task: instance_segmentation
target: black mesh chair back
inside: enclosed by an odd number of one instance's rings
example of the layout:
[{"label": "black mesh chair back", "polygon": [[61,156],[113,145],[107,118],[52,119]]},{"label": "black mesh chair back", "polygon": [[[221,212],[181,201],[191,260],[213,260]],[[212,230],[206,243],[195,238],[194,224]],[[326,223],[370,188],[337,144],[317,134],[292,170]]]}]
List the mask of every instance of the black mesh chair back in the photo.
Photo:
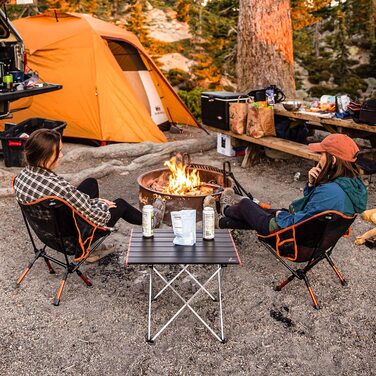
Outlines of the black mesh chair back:
[{"label": "black mesh chair back", "polygon": [[45,245],[59,252],[74,255],[78,258],[82,256],[86,251],[85,246],[88,242],[93,234],[95,239],[102,236],[107,230],[103,228],[99,228],[84,218],[79,214],[63,200],[56,198],[48,198],[29,204],[19,204],[25,219],[37,236]]},{"label": "black mesh chair back", "polygon": [[322,253],[335,246],[337,242],[348,230],[356,217],[348,217],[338,212],[330,211],[326,211],[297,224],[276,232],[267,236],[258,235],[259,239],[274,248],[279,256],[287,258],[291,261],[300,262],[306,262],[315,258]]},{"label": "black mesh chair back", "polygon": [[[57,295],[53,303],[58,306],[68,273],[76,272],[89,287],[91,283],[79,270],[79,268],[89,255],[91,251],[95,250],[111,232],[111,229],[100,227],[91,222],[82,216],[64,200],[57,197],[47,197],[40,200],[25,204],[19,203],[25,222],[35,253],[35,258],[24,271],[18,280],[16,285],[20,284],[33,265],[36,260],[40,257],[44,258],[51,273],[55,273],[50,261],[61,266],[66,269]],[[48,248],[64,254],[65,262],[50,256],[47,252]],[[33,231],[36,236],[43,244],[41,248],[37,246],[33,236]]]},{"label": "black mesh chair back", "polygon": [[[278,292],[295,278],[304,280],[306,284],[314,304],[315,308],[320,308],[311,288],[306,273],[320,261],[326,258],[340,280],[343,286],[346,282],[334,264],[330,256],[339,239],[349,234],[350,227],[357,216],[349,217],[335,211],[325,211],[299,223],[266,236],[258,235],[259,240],[281,261],[283,265],[289,269],[292,274],[289,278],[275,288]],[[308,263],[303,269],[298,269],[294,270],[284,259],[298,263]]]},{"label": "black mesh chair back", "polygon": [[47,246],[62,253],[66,252],[70,255],[75,255],[78,244],[78,234],[74,222],[72,214],[69,215],[69,209],[61,202],[54,199],[47,199],[35,204],[29,205],[20,204],[21,209],[24,216],[28,223],[35,233],[38,238]]}]

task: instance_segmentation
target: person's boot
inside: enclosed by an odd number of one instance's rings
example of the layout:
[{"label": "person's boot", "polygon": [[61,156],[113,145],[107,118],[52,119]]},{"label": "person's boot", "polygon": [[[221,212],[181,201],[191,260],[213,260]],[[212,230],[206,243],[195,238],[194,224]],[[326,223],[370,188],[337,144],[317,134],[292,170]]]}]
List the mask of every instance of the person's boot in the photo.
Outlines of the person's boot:
[{"label": "person's boot", "polygon": [[159,228],[163,221],[164,216],[165,212],[165,206],[166,208],[165,202],[160,198],[156,198],[152,205],[154,209],[154,223],[153,228]]},{"label": "person's boot", "polygon": [[229,206],[234,205],[238,203],[243,199],[248,198],[246,197],[235,194],[234,190],[231,188],[225,188],[221,195],[220,200],[220,213],[225,216],[224,211],[227,206]]}]

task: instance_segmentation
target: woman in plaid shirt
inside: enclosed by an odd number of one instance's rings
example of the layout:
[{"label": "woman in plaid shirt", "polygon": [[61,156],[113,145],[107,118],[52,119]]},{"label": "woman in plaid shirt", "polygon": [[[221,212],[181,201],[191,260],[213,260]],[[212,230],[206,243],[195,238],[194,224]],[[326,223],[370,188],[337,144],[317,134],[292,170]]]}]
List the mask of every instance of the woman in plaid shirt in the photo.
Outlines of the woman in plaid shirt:
[{"label": "woman in plaid shirt", "polygon": [[[66,200],[74,209],[96,225],[104,227],[113,227],[117,221],[121,218],[130,223],[138,225],[142,225],[142,213],[137,209],[121,198],[111,201],[99,197],[99,190],[97,181],[93,178],[86,179],[76,187],[72,185],[62,177],[57,175],[54,171],[58,166],[63,155],[61,137],[57,130],[41,129],[32,133],[32,134],[25,144],[25,154],[27,165],[14,180],[14,187],[17,200],[22,203],[28,203],[49,196],[55,196]],[[160,199],[154,205],[157,211],[155,218],[160,220],[163,218],[164,204]]]}]

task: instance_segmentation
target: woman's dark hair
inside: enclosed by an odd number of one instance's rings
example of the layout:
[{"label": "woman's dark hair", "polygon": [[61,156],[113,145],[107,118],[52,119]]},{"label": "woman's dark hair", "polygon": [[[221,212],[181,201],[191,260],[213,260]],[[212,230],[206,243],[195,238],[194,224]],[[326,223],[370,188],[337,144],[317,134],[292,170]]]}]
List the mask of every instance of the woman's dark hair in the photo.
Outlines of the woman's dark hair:
[{"label": "woman's dark hair", "polygon": [[326,163],[322,168],[320,173],[316,180],[314,185],[316,186],[330,182],[334,180],[339,177],[345,177],[354,178],[359,176],[360,172],[358,168],[354,162],[345,161],[337,157],[335,163],[333,164],[334,159],[333,155],[329,154],[330,153],[325,152],[326,156]]},{"label": "woman's dark hair", "polygon": [[46,168],[47,162],[54,156],[53,162],[52,164],[56,162],[59,156],[60,150],[60,143],[61,137],[60,133],[54,130],[46,129],[40,129],[33,132],[28,139],[25,144],[24,149],[24,156],[27,164],[31,166]]}]

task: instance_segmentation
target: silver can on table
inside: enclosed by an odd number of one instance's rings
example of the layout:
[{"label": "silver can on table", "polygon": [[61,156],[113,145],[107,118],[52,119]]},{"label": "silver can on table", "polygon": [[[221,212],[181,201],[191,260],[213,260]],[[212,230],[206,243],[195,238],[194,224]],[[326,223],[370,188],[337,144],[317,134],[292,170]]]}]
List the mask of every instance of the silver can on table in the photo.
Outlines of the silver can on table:
[{"label": "silver can on table", "polygon": [[142,223],[143,237],[148,238],[149,238],[153,237],[154,233],[153,234],[154,214],[154,209],[152,205],[144,205],[142,209]]},{"label": "silver can on table", "polygon": [[214,209],[211,207],[204,207],[203,212],[203,227],[202,225],[203,231],[203,239],[206,240],[213,240],[215,235],[215,216]]}]

